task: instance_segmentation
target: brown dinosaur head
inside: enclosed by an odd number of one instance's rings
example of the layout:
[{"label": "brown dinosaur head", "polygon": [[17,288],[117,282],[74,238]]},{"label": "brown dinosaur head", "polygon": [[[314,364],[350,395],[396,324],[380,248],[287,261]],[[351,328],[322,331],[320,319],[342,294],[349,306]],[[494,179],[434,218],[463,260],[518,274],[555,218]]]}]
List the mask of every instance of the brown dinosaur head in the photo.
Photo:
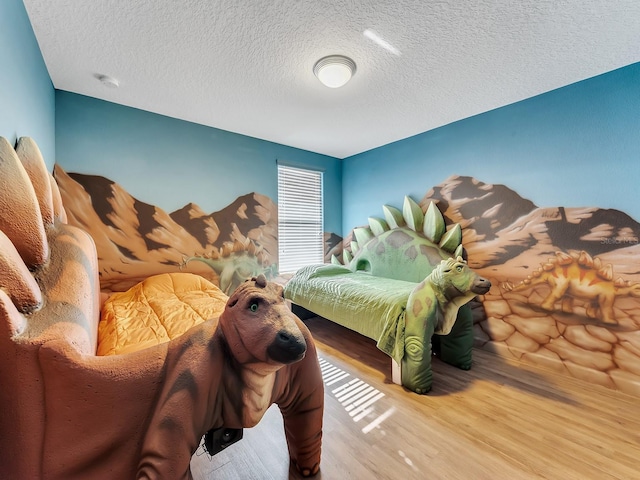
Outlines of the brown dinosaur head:
[{"label": "brown dinosaur head", "polygon": [[282,286],[266,280],[264,274],[244,282],[234,292],[229,299],[219,322],[232,354],[241,363],[262,363],[272,365],[283,365],[299,361],[304,357],[307,346],[302,333],[298,327],[295,316],[285,303]]}]

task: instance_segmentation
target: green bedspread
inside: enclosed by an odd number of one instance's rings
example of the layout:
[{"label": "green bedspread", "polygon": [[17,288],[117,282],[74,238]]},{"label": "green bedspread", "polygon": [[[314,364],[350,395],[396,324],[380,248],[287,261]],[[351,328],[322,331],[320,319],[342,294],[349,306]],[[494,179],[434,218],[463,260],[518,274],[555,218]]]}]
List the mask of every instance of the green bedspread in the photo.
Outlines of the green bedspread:
[{"label": "green bedspread", "polygon": [[331,265],[314,265],[301,268],[287,284],[285,288],[285,297],[297,304],[321,316],[375,340],[378,348],[400,363],[404,354],[404,314],[409,294],[417,285],[416,283],[373,276],[365,272],[353,272],[344,266],[329,264]]}]

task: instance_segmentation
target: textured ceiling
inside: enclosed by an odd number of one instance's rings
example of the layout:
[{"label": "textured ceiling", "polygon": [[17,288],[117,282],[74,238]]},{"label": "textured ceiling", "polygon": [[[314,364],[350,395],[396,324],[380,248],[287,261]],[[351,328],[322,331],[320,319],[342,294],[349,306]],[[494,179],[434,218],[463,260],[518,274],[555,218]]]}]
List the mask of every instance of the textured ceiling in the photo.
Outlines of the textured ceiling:
[{"label": "textured ceiling", "polygon": [[[636,0],[387,0],[243,0],[24,0],[49,72],[55,88],[328,155],[342,158],[640,61],[640,1]],[[341,89],[330,89],[320,84],[311,71],[316,60],[335,53],[349,56],[357,63],[357,72],[351,82]],[[94,77],[105,73],[120,81],[120,88],[107,88]],[[367,32],[373,32],[384,41],[375,42]]]}]

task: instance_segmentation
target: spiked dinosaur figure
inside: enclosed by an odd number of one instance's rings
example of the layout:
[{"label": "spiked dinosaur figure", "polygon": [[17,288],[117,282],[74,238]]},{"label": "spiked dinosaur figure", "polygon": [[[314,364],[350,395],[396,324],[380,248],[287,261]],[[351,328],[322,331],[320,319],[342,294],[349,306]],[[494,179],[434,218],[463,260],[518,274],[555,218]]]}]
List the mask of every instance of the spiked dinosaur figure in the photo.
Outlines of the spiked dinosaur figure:
[{"label": "spiked dinosaur figure", "polygon": [[[350,253],[347,249],[343,253],[345,264],[352,272],[365,271],[372,275],[411,282],[418,284],[407,300],[404,330],[404,348],[401,354],[401,384],[417,393],[427,393],[431,388],[432,379],[431,360],[432,352],[437,354],[443,361],[463,369],[470,369],[472,364],[473,330],[473,318],[468,302],[476,296],[487,293],[491,286],[490,282],[476,274],[465,262],[466,253],[462,244],[462,232],[460,224],[454,224],[447,229],[443,215],[432,201],[425,211],[413,200],[406,195],[402,211],[389,205],[383,206],[384,219],[369,217],[369,227],[354,228]],[[334,256],[331,263],[341,264]]]},{"label": "spiked dinosaur figure", "polygon": [[261,247],[257,247],[248,238],[244,243],[237,241],[225,243],[218,253],[214,252],[210,255],[206,256],[192,256],[184,258],[180,268],[186,267],[189,262],[194,261],[202,262],[214,270],[219,277],[219,282],[221,290],[227,295],[231,295],[236,288],[245,280],[250,277],[262,274],[269,278],[276,266],[271,265],[266,267],[265,260],[266,255]]},{"label": "spiked dinosaur figure", "polygon": [[242,284],[229,299],[222,315],[197,325],[171,341],[130,353],[103,357],[95,356],[100,308],[96,247],[87,232],[65,224],[65,214],[55,182],[49,173],[33,140],[21,137],[16,150],[0,136],[0,385],[0,478],[60,480],[190,479],[189,461],[206,432],[255,426],[271,404],[277,403],[282,413],[291,461],[305,477],[319,470],[324,394],[313,338],[302,322],[290,312],[282,296],[282,288],[260,276]]},{"label": "spiked dinosaur figure", "polygon": [[[486,294],[490,289],[491,283],[474,272],[461,257],[444,259],[433,270],[411,293],[408,300],[405,321],[405,358],[402,363],[402,379],[404,384],[418,393],[425,393],[430,390],[432,381],[431,361],[432,349],[430,344],[425,344],[424,338],[431,339],[433,334],[446,336],[450,334],[456,322],[459,310],[477,295]],[[460,368],[468,370],[471,366],[471,362],[458,364]],[[438,353],[442,356],[442,349],[449,346],[446,341],[444,345],[438,344]],[[445,358],[449,357],[449,352],[444,351]]]},{"label": "spiked dinosaur figure", "polygon": [[640,284],[633,284],[620,278],[614,280],[613,268],[611,264],[603,265],[599,258],[594,258],[585,251],[567,253],[558,251],[554,258],[550,258],[522,282],[514,285],[506,281],[502,286],[506,292],[517,292],[526,290],[539,285],[547,285],[552,289],[540,306],[547,311],[554,311],[556,302],[561,301],[562,312],[573,313],[575,299],[587,300],[586,313],[588,317],[598,319],[605,323],[612,324],[617,324],[614,315],[613,307],[615,299],[620,296],[627,296],[640,297]]}]

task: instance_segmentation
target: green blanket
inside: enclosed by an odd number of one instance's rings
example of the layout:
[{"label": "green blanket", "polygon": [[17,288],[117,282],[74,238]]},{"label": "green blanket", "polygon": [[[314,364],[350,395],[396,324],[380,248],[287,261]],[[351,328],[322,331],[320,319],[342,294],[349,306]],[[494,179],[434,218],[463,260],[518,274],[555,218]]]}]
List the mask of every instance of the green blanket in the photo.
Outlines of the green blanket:
[{"label": "green blanket", "polygon": [[400,363],[404,354],[404,315],[409,295],[417,285],[416,283],[373,276],[365,272],[353,272],[344,266],[332,265],[314,265],[301,268],[285,286],[285,297],[297,304],[321,316],[375,340],[378,348]]}]

